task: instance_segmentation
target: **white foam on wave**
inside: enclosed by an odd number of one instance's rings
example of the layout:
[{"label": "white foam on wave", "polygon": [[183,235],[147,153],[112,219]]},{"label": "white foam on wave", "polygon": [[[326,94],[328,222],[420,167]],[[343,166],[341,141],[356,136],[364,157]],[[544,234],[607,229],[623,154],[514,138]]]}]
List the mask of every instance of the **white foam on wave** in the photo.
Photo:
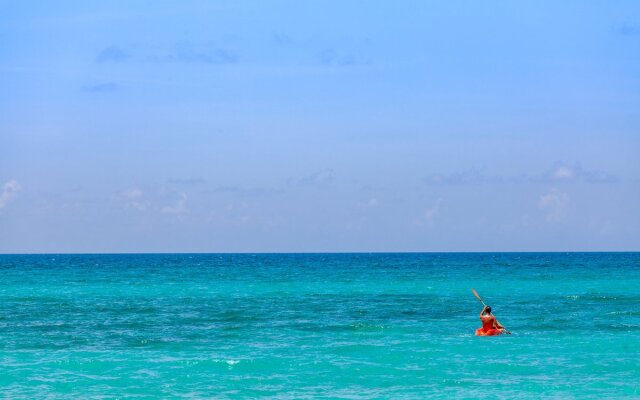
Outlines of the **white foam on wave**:
[{"label": "white foam on wave", "polygon": [[212,362],[217,363],[224,363],[231,367],[240,363],[240,360],[228,359],[212,359]]}]

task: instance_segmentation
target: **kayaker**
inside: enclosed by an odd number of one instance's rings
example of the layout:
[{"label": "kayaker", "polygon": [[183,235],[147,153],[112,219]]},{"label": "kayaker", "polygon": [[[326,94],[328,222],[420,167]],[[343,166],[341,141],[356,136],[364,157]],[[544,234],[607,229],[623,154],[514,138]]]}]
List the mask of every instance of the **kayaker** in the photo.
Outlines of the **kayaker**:
[{"label": "kayaker", "polygon": [[487,336],[498,335],[503,333],[505,329],[498,321],[495,316],[491,312],[491,307],[485,305],[483,309],[480,314],[480,319],[482,322],[482,327],[476,330],[476,336]]}]

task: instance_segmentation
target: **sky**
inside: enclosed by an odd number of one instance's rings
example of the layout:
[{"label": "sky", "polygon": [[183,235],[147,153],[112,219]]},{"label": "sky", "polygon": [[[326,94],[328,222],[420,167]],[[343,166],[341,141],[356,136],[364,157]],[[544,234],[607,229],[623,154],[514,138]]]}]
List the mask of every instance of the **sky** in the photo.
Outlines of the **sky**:
[{"label": "sky", "polygon": [[640,4],[636,1],[447,1],[443,2],[253,1],[50,1],[3,2],[0,17],[0,253],[129,252],[608,251],[640,251]]}]

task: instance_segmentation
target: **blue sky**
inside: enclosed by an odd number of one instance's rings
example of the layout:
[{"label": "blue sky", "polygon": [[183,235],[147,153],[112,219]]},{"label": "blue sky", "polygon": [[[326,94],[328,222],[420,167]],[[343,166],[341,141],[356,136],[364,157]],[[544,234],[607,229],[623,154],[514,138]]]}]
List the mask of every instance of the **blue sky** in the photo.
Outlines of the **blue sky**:
[{"label": "blue sky", "polygon": [[470,251],[640,250],[640,5],[636,2],[343,2],[204,2],[4,2],[0,21],[0,252]]}]

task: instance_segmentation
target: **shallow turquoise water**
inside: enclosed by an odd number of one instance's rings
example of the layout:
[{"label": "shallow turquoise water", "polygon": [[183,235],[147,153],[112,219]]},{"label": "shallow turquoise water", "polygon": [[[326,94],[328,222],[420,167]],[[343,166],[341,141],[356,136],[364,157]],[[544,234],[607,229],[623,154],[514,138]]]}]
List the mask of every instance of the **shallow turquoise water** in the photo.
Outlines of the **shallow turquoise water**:
[{"label": "shallow turquoise water", "polygon": [[[150,398],[165,397],[380,398],[593,398],[640,397],[640,253],[487,254],[131,255],[0,255],[0,398]],[[485,338],[473,336],[481,306],[469,290],[474,286],[514,335]]]}]

